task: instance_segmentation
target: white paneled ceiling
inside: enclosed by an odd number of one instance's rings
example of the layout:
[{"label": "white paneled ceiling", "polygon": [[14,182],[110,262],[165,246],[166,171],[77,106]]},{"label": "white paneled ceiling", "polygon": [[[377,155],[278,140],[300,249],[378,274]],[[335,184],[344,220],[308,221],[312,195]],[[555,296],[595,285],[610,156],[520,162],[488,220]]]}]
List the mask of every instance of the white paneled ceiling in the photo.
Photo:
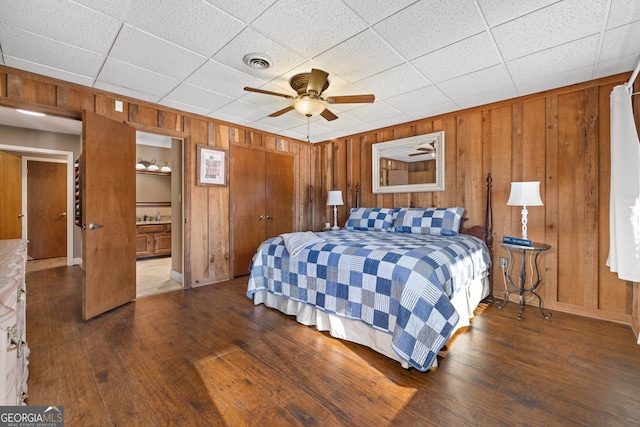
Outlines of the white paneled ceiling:
[{"label": "white paneled ceiling", "polygon": [[[131,0],[0,0],[0,64],[41,74],[298,139],[321,141],[632,70],[640,54],[640,0],[627,0],[185,0],[177,1]],[[328,107],[340,118],[330,122],[318,116],[308,120],[293,110],[275,119],[267,116],[291,104],[288,99],[243,91],[244,86],[296,95],[287,82],[292,75],[319,67],[329,73],[330,86],[322,96],[376,94],[374,104],[341,104]],[[270,69],[250,69],[242,60],[250,52],[266,56],[273,62]]]}]

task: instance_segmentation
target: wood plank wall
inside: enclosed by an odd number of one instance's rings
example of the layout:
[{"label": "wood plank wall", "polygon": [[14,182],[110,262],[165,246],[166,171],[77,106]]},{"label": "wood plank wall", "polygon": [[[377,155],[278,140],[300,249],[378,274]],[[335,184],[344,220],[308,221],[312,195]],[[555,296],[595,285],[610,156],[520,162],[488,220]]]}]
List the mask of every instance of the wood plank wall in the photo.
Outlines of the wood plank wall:
[{"label": "wood plank wall", "polygon": [[[506,255],[497,244],[503,235],[517,235],[520,229],[520,208],[506,206],[511,181],[540,180],[544,207],[529,208],[529,232],[533,240],[549,243],[554,248],[542,258],[545,280],[541,289],[546,307],[631,324],[640,332],[640,286],[621,281],[605,267],[608,247],[609,143],[609,97],[612,87],[627,80],[627,73],[564,88],[426,119],[313,145],[237,125],[54,79],[0,65],[0,105],[34,110],[79,120],[83,109],[129,124],[141,130],[184,139],[185,173],[185,283],[190,286],[223,281],[230,277],[229,188],[195,186],[196,143],[233,150],[234,146],[250,145],[265,150],[293,153],[295,186],[294,226],[296,231],[322,229],[326,222],[333,223],[333,208],[326,205],[327,190],[343,190],[345,205],[338,209],[339,225],[344,224],[350,208],[356,206],[356,187],[360,188],[360,206],[394,207],[399,206],[465,206],[471,225],[484,222],[486,174],[491,172],[493,177],[494,253],[496,258]],[[441,130],[446,132],[446,192],[374,195],[371,191],[371,144]],[[501,273],[494,274],[494,288],[497,296],[503,288]],[[114,99],[124,100],[124,112],[114,112]]]},{"label": "wood plank wall", "polygon": [[[361,187],[361,207],[431,206],[465,206],[471,225],[484,223],[486,180],[488,172],[493,176],[494,263],[507,252],[498,245],[503,235],[520,236],[520,207],[506,207],[511,181],[540,181],[543,207],[529,207],[528,232],[533,241],[549,243],[553,248],[540,259],[544,280],[540,290],[546,307],[569,312],[637,325],[639,296],[634,296],[633,283],[619,280],[605,265],[609,246],[609,183],[610,177],[609,96],[613,87],[626,81],[630,74],[623,74],[581,84],[368,132],[322,143],[315,163],[322,169],[320,194],[326,196],[326,191],[337,189],[344,191],[346,206],[339,209],[339,223],[344,225],[350,208],[355,206],[355,186]],[[446,191],[425,193],[373,194],[371,176],[371,144],[440,130],[445,130]],[[497,267],[494,274],[494,295],[501,296],[504,289],[503,275]],[[315,228],[321,227],[321,218],[316,218],[313,223]],[[328,207],[324,215],[331,215]]]},{"label": "wood plank wall", "polygon": [[[80,120],[82,110],[88,110],[117,121],[126,122],[139,130],[184,139],[184,155],[185,267],[184,271],[185,285],[189,287],[228,280],[231,276],[230,256],[229,201],[230,187],[208,187],[196,185],[196,143],[233,150],[233,146],[247,144],[266,150],[294,153],[294,176],[296,185],[294,226],[299,230],[310,229],[314,191],[312,169],[314,147],[306,142],[289,139],[236,125],[138,100],[50,78],[0,65],[0,106],[28,109],[54,115]],[[116,99],[124,101],[123,112],[116,112],[113,105]]]}]

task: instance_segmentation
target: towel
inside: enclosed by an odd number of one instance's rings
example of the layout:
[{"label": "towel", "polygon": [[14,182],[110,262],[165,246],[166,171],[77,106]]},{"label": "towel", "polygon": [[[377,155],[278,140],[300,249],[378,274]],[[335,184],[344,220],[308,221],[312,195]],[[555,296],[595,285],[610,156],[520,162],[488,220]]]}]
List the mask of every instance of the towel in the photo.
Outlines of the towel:
[{"label": "towel", "polygon": [[305,232],[298,232],[281,234],[280,236],[283,240],[286,248],[289,253],[290,257],[294,257],[300,253],[304,248],[310,245],[316,243],[324,241],[316,235],[310,231]]}]

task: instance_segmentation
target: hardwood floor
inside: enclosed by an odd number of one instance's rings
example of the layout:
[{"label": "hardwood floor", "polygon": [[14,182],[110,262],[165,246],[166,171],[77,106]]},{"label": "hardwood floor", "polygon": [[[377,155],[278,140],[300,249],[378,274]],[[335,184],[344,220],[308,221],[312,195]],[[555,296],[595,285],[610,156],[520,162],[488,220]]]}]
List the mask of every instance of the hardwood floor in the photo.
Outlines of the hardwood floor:
[{"label": "hardwood floor", "polygon": [[469,330],[457,336],[437,370],[426,373],[402,369],[399,364],[358,345],[336,340],[265,306],[256,306],[245,296],[246,278],[190,290],[146,297],[85,322],[81,321],[80,269],[74,266],[27,272],[27,338],[31,350],[28,405],[64,405],[66,426],[165,426],[318,425],[325,426],[444,425],[448,426],[485,425],[551,426],[588,425],[636,425],[640,419],[640,347],[628,326],[556,312],[550,320],[543,319],[538,311],[528,306],[521,321],[516,320],[517,308],[512,302],[501,310],[492,305],[477,316]]}]

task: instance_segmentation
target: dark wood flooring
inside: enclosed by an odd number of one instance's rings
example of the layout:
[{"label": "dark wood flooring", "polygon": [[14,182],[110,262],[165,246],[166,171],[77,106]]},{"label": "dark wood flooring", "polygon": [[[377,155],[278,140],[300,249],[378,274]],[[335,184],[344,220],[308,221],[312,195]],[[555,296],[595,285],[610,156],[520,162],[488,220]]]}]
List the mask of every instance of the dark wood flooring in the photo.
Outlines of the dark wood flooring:
[{"label": "dark wood flooring", "polygon": [[338,340],[298,323],[292,318],[262,306],[255,307],[245,295],[246,278],[195,289],[142,298],[87,322],[81,321],[80,268],[60,267],[27,273],[27,335],[31,351],[28,405],[64,405],[66,426],[240,426],[244,425],[363,426],[432,426],[503,425],[507,426],[636,425],[640,422],[640,349],[629,326],[555,312],[551,320],[544,320],[536,309],[528,306],[521,321],[516,320],[517,308],[512,302],[501,310],[491,305],[477,316],[468,331],[456,337],[439,369],[426,373],[402,369],[398,364],[363,347]]}]

